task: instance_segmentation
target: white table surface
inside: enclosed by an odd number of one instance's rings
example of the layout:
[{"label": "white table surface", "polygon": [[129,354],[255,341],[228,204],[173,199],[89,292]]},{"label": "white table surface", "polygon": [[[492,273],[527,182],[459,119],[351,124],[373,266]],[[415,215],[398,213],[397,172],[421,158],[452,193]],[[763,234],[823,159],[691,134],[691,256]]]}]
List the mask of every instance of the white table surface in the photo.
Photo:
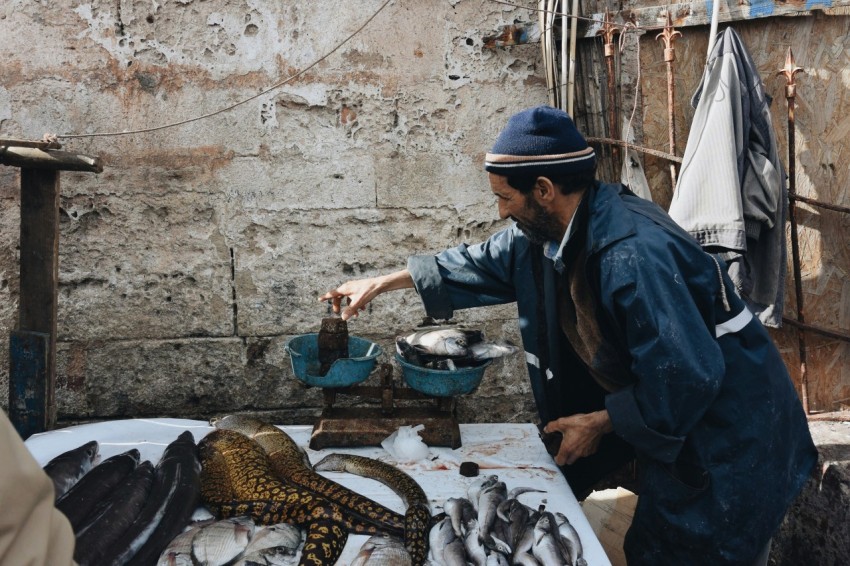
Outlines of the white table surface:
[{"label": "white table surface", "polygon": [[[415,463],[397,463],[382,447],[307,449],[312,426],[280,426],[299,445],[304,447],[313,463],[333,452],[357,454],[379,459],[395,465],[416,479],[429,497],[432,513],[440,513],[445,500],[451,497],[466,497],[467,489],[476,479],[459,475],[459,466],[464,460],[479,464],[481,475],[495,474],[506,483],[508,489],[525,486],[545,490],[544,493],[526,493],[519,496],[520,501],[534,508],[544,503],[548,510],[565,514],[578,532],[583,544],[585,558],[590,566],[611,566],[609,561],[568,484],[541,442],[534,424],[460,424],[462,447],[453,450],[447,447],[429,447],[429,458]],[[197,442],[213,429],[204,421],[166,418],[111,421],[77,426],[34,435],[26,441],[27,447],[42,466],[55,456],[92,440],[99,441],[101,460],[133,448],[138,448],[142,459],[157,463],[165,447],[185,430],[190,430]],[[405,510],[401,499],[387,487],[374,480],[339,472],[321,472],[326,476],[401,513]],[[367,537],[362,535],[351,535],[337,565],[346,566],[352,561]]]}]

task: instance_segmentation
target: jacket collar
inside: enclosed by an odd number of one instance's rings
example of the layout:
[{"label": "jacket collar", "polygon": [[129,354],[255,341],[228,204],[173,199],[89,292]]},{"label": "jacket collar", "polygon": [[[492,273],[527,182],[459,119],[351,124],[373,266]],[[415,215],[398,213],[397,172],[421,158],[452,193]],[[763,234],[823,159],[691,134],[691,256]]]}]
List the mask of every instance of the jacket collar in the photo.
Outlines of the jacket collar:
[{"label": "jacket collar", "polygon": [[622,184],[610,184],[597,181],[594,186],[589,189],[585,196],[588,201],[588,233],[587,248],[590,254],[594,254],[615,242],[635,234],[635,225],[634,220],[623,205],[622,198],[633,193]]}]

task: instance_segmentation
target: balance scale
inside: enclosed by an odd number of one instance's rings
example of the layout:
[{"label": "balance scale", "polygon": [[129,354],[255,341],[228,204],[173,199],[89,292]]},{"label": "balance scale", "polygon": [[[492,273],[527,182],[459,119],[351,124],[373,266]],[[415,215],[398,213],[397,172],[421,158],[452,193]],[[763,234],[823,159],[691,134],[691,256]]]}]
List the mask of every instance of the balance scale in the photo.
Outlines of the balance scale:
[{"label": "balance scale", "polygon": [[[463,368],[456,371],[441,371],[412,365],[396,355],[396,360],[402,369],[403,383],[396,383],[392,364],[385,363],[379,364],[380,386],[360,385],[374,370],[382,350],[376,343],[354,336],[348,338],[349,357],[336,359],[324,375],[319,375],[318,334],[305,334],[292,339],[286,344],[295,376],[306,385],[322,388],[324,404],[319,420],[315,426],[309,444],[309,448],[377,446],[401,426],[425,425],[419,434],[425,444],[455,448],[461,447],[460,429],[456,416],[456,396],[470,392],[478,385],[489,362],[472,368]],[[340,395],[356,396],[380,401],[380,407],[335,407]],[[397,401],[413,402],[415,406],[397,406]]]},{"label": "balance scale", "polygon": [[[418,433],[426,445],[448,446],[454,449],[461,446],[460,430],[456,415],[456,397],[433,397],[406,386],[399,386],[394,382],[392,364],[384,363],[379,366],[380,386],[357,385],[338,388],[323,388],[324,406],[320,417],[313,430],[308,447],[315,450],[330,447],[380,446],[381,442],[402,426],[425,425]],[[336,400],[341,394],[380,400],[380,407],[334,407]],[[396,400],[426,401],[425,406],[396,406]]]}]

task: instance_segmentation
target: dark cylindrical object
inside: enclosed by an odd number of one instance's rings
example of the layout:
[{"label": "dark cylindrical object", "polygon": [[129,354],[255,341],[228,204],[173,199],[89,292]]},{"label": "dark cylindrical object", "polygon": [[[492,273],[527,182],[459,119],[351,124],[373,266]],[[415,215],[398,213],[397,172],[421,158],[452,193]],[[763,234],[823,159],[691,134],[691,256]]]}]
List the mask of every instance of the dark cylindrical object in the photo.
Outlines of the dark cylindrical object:
[{"label": "dark cylindrical object", "polygon": [[318,336],[318,355],[320,366],[318,374],[322,376],[326,375],[334,361],[341,358],[345,358],[349,357],[348,343],[348,331],[346,321],[341,318],[336,317],[322,318],[321,327]]}]

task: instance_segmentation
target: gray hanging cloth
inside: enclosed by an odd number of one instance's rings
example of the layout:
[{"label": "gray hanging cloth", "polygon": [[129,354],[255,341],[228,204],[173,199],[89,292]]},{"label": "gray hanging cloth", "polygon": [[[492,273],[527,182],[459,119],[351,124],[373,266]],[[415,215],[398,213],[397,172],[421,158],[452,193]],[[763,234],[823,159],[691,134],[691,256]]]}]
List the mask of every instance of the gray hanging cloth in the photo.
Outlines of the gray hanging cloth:
[{"label": "gray hanging cloth", "polygon": [[766,93],[757,69],[739,35],[730,27],[719,34],[705,69],[702,80],[691,101],[695,111],[675,192],[669,211],[671,217],[699,241],[707,251],[720,254],[727,262],[727,269],[737,291],[765,326],[781,328],[786,266],[785,220],[787,212],[786,175],[778,154],[776,139],[769,110],[772,98]]}]

